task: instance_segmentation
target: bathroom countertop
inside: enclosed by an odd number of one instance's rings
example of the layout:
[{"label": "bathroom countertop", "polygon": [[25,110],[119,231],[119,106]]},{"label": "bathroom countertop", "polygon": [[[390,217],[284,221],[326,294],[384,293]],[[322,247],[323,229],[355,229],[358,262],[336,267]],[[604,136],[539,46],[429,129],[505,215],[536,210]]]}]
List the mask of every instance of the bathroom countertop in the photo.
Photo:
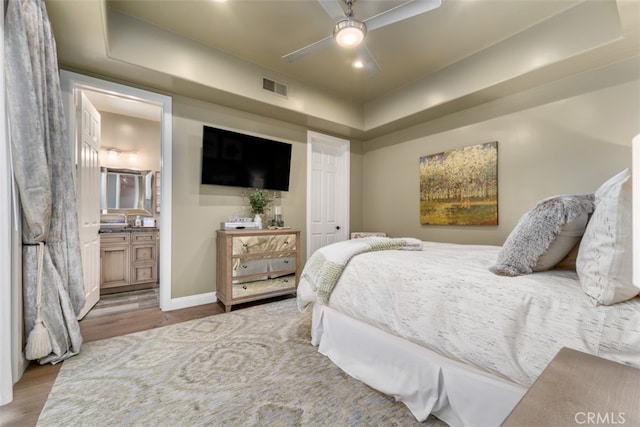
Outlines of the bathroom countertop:
[{"label": "bathroom countertop", "polygon": [[126,227],[122,228],[100,228],[99,233],[119,233],[144,232],[148,232],[159,231],[159,227]]}]

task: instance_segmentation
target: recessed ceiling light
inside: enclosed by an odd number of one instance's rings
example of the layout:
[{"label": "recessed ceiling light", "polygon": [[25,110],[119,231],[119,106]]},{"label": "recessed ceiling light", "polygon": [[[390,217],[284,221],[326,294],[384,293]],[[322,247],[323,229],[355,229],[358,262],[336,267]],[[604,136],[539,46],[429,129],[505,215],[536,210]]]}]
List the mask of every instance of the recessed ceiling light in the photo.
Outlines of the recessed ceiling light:
[{"label": "recessed ceiling light", "polygon": [[352,62],[352,67],[355,68],[360,69],[364,67],[364,64],[362,60],[358,59],[357,59]]}]

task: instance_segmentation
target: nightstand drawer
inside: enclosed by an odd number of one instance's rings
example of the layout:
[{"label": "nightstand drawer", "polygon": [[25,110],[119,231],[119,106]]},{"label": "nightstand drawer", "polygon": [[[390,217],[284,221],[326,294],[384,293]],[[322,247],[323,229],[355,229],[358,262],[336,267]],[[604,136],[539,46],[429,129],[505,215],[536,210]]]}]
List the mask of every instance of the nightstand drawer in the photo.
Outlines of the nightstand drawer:
[{"label": "nightstand drawer", "polygon": [[265,273],[264,279],[269,268],[268,259],[252,259],[246,260],[238,259],[234,261],[234,266],[232,274],[233,278],[244,276]]},{"label": "nightstand drawer", "polygon": [[[290,274],[291,271],[295,271],[296,267],[296,261],[294,256],[288,256],[290,257],[274,258],[268,260],[268,270],[270,273],[277,272],[286,272],[283,274]],[[269,277],[276,277],[279,275],[270,274]]]},{"label": "nightstand drawer", "polygon": [[295,251],[297,246],[296,234],[284,234],[286,235],[264,236],[251,236],[233,237],[233,255],[254,254],[266,254],[285,251]]}]

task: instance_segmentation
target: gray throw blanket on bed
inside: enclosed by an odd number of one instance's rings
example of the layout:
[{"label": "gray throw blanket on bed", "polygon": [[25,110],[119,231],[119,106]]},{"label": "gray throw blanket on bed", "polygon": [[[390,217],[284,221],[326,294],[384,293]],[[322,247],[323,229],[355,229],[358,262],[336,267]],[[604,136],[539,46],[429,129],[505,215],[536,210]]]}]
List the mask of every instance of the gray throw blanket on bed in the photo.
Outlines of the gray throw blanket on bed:
[{"label": "gray throw blanket on bed", "polygon": [[354,239],[335,243],[323,247],[314,252],[303,269],[302,278],[308,281],[320,304],[326,304],[333,289],[350,259],[359,254],[372,251],[391,250],[422,250],[422,243],[419,239],[410,238],[366,237],[368,238]]}]

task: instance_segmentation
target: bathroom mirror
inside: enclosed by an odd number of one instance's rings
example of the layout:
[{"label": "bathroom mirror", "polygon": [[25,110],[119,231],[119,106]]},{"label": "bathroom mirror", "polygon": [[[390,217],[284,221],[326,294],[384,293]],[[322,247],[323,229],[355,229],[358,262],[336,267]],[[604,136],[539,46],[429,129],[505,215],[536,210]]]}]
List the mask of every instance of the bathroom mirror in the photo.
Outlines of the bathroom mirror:
[{"label": "bathroom mirror", "polygon": [[102,167],[100,176],[101,186],[101,211],[105,210],[109,213],[123,213],[147,215],[152,216],[154,201],[153,199],[154,195],[153,171],[147,170],[139,171],[141,170],[118,169]]}]

